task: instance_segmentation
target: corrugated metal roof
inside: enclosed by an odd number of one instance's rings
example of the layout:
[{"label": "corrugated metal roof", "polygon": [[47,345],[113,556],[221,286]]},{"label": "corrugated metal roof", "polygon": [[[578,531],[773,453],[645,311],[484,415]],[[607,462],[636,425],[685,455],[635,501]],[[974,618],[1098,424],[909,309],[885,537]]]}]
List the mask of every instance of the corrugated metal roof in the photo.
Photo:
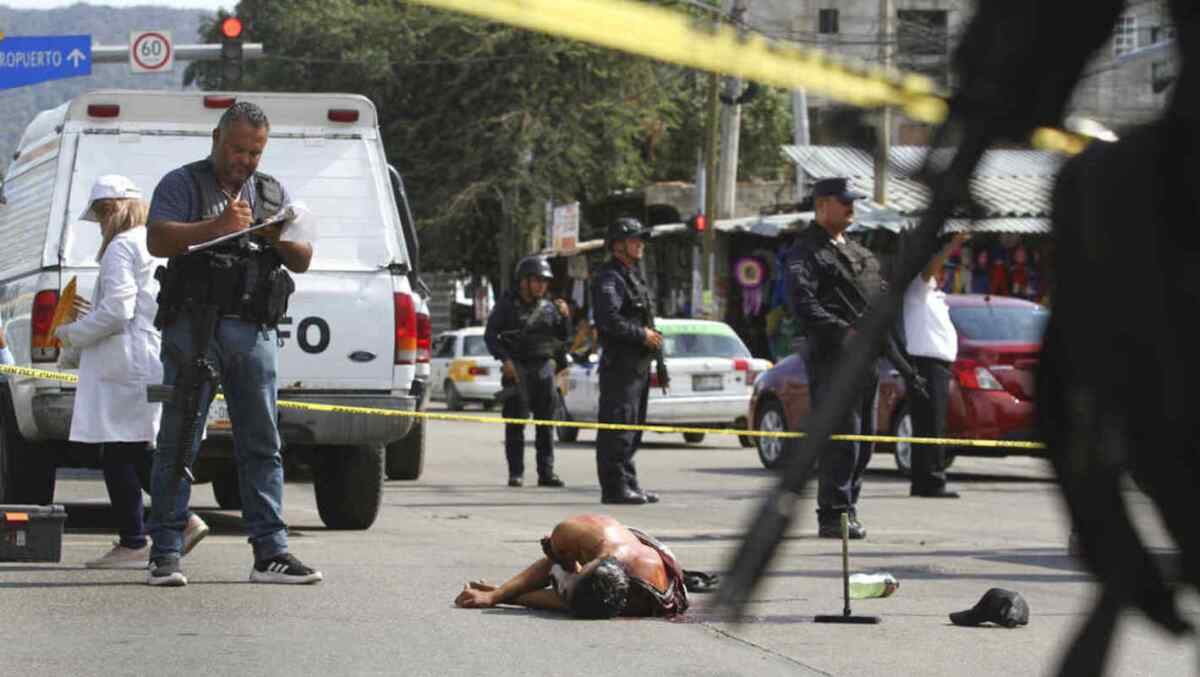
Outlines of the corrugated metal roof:
[{"label": "corrugated metal roof", "polygon": [[[1015,218],[990,218],[973,220],[965,219],[950,219],[945,226],[945,232],[1000,233],[1023,234],[1047,234],[1051,232],[1051,222],[1049,218],[1035,217],[1019,217]],[[874,221],[869,218],[856,220],[848,229],[849,233],[883,228],[895,232],[915,226],[915,219],[907,219],[903,221]]]},{"label": "corrugated metal roof", "polygon": [[[1062,160],[1061,155],[1045,151],[1019,150],[989,150],[969,183],[983,211],[983,216],[990,218],[1014,218],[1047,217],[1050,211],[1050,196],[1054,179]],[[873,158],[869,152],[855,148],[836,146],[783,146],[783,152],[810,179],[845,176],[854,190],[872,196],[874,188]],[[928,147],[898,146],[891,148],[887,206],[908,216],[921,213],[928,201],[928,192],[924,185],[912,178],[923,165]],[[938,150],[934,153],[950,155],[950,150]],[[868,200],[873,209],[881,207]]]}]

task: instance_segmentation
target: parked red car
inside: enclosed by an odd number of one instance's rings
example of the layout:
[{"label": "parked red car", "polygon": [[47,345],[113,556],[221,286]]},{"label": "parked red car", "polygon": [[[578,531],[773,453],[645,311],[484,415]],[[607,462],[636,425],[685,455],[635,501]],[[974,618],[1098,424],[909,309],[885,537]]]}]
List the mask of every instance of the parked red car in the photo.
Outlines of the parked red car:
[{"label": "parked red car", "polygon": [[[1042,336],[1050,313],[1044,306],[1021,299],[982,295],[947,295],[951,319],[959,335],[959,354],[952,368],[946,436],[969,439],[1033,440],[1035,371]],[[760,376],[756,381],[748,414],[755,430],[801,430],[810,410],[809,389],[804,361],[799,355],[791,355]],[[913,434],[904,381],[885,359],[880,366],[880,384],[877,394],[876,434],[902,436]],[[785,447],[782,439],[757,437],[756,444],[761,462],[770,469],[780,462]],[[877,452],[892,452],[901,471],[907,474],[911,466],[911,446],[906,443],[877,445]],[[957,455],[1006,455],[1014,450],[956,447],[947,450],[948,463]]]}]

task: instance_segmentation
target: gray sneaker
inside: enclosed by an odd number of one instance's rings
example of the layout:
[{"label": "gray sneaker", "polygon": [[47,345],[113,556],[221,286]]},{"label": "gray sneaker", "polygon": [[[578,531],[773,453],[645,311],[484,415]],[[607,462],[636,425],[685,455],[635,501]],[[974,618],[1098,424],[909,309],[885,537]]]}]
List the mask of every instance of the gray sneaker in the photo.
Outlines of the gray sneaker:
[{"label": "gray sneaker", "polygon": [[186,586],[188,582],[181,569],[179,560],[175,558],[166,558],[152,563],[147,582],[150,586],[179,587]]},{"label": "gray sneaker", "polygon": [[115,541],[112,549],[101,557],[85,562],[85,567],[91,569],[147,569],[151,545],[147,544],[141,548],[130,548],[122,546],[119,541]]}]

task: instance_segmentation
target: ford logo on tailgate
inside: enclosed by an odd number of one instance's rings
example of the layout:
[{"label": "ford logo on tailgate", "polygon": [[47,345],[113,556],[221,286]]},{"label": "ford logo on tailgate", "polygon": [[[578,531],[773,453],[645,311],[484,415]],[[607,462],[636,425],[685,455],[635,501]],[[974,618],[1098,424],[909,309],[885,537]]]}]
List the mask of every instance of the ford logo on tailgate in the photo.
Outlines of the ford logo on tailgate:
[{"label": "ford logo on tailgate", "polygon": [[351,353],[348,356],[351,361],[362,363],[373,361],[377,356],[371,352],[359,350]]}]

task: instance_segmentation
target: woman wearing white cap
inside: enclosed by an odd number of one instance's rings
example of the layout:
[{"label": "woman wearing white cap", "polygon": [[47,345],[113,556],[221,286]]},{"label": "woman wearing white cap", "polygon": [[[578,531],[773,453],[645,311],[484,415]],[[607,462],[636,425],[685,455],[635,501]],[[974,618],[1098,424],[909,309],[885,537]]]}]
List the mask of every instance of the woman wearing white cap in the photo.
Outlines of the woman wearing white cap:
[{"label": "woman wearing white cap", "polygon": [[[149,205],[133,181],[121,175],[105,175],[96,179],[82,220],[99,222],[102,239],[97,258],[100,266],[90,311],[77,321],[59,326],[54,333],[66,347],[80,349],[79,381],[75,396],[70,435],[72,441],[101,445],[102,469],[112,505],[120,521],[120,538],[110,552],[85,564],[90,568],[146,568],[150,549],[143,522],[143,502],[140,475],[147,478],[151,459],[150,445],[156,438],[162,405],[147,403],[145,385],[163,382],[160,358],[161,336],[152,321],[156,313],[158,285],[153,276],[157,261],[147,252],[145,223]],[[208,527],[196,516],[191,514],[185,535],[184,553],[208,533]]]}]

